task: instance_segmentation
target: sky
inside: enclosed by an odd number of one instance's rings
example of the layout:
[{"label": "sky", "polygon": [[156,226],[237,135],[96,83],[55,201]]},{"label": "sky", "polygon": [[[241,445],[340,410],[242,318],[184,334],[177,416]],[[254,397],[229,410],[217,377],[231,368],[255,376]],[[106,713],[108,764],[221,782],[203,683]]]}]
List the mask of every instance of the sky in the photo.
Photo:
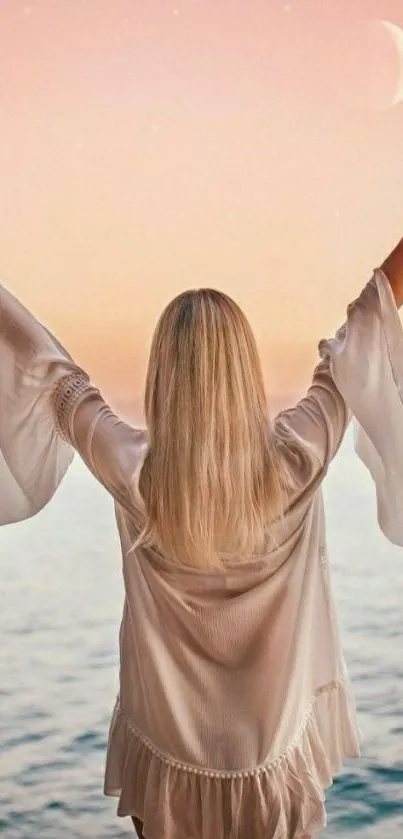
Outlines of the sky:
[{"label": "sky", "polygon": [[403,76],[403,47],[400,58],[385,29],[368,34],[362,21],[383,18],[403,28],[402,0],[336,0],[327,3],[317,0],[75,0],[1,0],[0,105],[2,114],[0,144],[0,218],[1,280],[52,330],[114,404],[129,404],[139,411],[152,332],[162,309],[173,296],[188,287],[213,286],[233,295],[250,319],[259,343],[269,396],[281,400],[306,389],[317,357],[317,343],[344,322],[346,308],[403,233],[403,104],[388,108]]}]

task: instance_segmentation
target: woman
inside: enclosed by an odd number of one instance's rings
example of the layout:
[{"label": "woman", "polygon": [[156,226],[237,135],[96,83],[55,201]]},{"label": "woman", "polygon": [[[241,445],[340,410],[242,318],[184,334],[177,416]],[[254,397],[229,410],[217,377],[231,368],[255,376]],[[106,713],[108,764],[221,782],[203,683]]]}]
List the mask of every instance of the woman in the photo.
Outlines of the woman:
[{"label": "woman", "polygon": [[188,291],[171,302],[160,318],[152,344],[145,395],[146,432],[120,421],[58,342],[4,288],[0,288],[0,418],[1,522],[10,523],[32,516],[51,499],[77,450],[95,476],[113,496],[122,549],[125,598],[120,635],[120,689],[111,723],[105,775],[105,794],[119,797],[118,816],[131,816],[138,833],[148,839],[284,839],[315,836],[325,825],[324,792],[346,757],[360,754],[355,705],[341,648],[330,582],[321,484],[353,415],[357,424],[356,448],[376,482],[379,524],[390,540],[403,545],[403,516],[400,491],[403,478],[402,420],[403,338],[397,308],[403,300],[403,240],[349,308],[347,322],[332,339],[319,343],[320,358],[307,397],[269,423],[261,371],[254,338],[243,314],[231,299],[212,290]]}]

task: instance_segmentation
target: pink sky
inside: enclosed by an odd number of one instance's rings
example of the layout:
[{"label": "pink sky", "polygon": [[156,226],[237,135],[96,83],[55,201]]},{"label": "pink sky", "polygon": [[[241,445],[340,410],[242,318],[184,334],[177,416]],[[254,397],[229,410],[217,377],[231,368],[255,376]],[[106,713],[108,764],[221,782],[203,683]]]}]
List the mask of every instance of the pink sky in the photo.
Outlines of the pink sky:
[{"label": "pink sky", "polygon": [[0,145],[0,238],[3,282],[51,327],[112,400],[134,402],[140,400],[151,334],[160,311],[173,295],[190,286],[212,285],[234,296],[251,320],[260,345],[270,393],[297,393],[308,383],[320,337],[331,334],[344,318],[346,306],[403,232],[403,105],[381,112],[359,109],[340,93],[358,84],[357,69],[374,84],[388,86],[398,73],[394,55],[381,39],[376,57],[357,51],[362,66],[340,59],[342,36],[353,5],[355,17],[383,17],[403,27],[402,0],[364,2],[304,0],[252,0],[41,0],[24,3],[1,0],[0,105],[3,116]]}]

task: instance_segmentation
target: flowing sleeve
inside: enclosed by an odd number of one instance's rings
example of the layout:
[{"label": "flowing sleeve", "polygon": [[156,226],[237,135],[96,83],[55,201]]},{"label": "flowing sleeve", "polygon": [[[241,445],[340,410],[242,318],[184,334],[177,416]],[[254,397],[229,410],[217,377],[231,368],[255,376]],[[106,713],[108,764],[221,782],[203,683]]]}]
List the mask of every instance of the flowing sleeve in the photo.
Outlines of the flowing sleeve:
[{"label": "flowing sleeve", "polygon": [[128,507],[131,503],[131,480],[137,465],[139,450],[139,432],[115,416],[98,391],[91,384],[85,371],[78,367],[56,338],[27,311],[12,294],[0,285],[0,524],[7,524],[29,518],[41,510],[56,492],[77,450],[94,474],[121,503]]},{"label": "flowing sleeve", "polygon": [[383,533],[391,542],[403,547],[403,332],[394,296],[387,277],[381,269],[376,269],[373,276],[357,299],[348,307],[346,323],[339,329],[334,338],[321,341],[319,348],[321,356],[329,360],[332,377],[339,391],[353,416],[355,451],[370,473],[375,484],[378,522]]},{"label": "flowing sleeve", "polygon": [[4,287],[0,285],[0,524],[7,524],[28,518],[43,508],[53,495],[64,476],[73,458],[73,449],[57,432],[50,396],[61,372],[71,371],[76,368],[69,355],[50,334]]}]

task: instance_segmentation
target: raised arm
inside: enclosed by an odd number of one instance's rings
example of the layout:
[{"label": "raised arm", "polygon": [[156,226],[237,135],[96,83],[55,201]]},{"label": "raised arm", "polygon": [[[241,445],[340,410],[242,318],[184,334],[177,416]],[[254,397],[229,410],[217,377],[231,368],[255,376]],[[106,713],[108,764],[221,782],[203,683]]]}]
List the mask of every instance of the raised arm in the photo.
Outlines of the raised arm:
[{"label": "raised arm", "polygon": [[[320,342],[319,351],[325,365],[327,386],[318,390],[315,385],[297,406],[279,417],[279,428],[286,426],[291,445],[303,452],[300,471],[313,486],[325,473],[329,459],[335,452],[343,431],[343,404],[346,417],[353,416],[355,450],[368,470],[375,484],[378,522],[383,532],[391,542],[403,546],[403,334],[397,307],[403,305],[403,240],[375,272],[358,297],[347,308],[347,320],[334,337]],[[321,467],[314,470],[315,457]]]},{"label": "raised arm", "polygon": [[132,479],[145,443],[144,432],[138,431],[115,416],[98,391],[92,386],[86,373],[78,367],[58,341],[13,295],[0,285],[0,524],[10,523],[30,517],[42,509],[54,494],[70,464],[76,449],[93,473],[120,503],[129,508],[133,502]]},{"label": "raised arm", "polygon": [[[280,435],[286,433],[290,449],[298,449],[300,479],[303,487],[310,483],[314,485],[325,475],[330,462],[338,450],[354,410],[357,421],[367,424],[367,414],[372,400],[372,416],[377,414],[376,398],[388,385],[379,381],[382,358],[385,365],[385,374],[391,375],[390,348],[397,336],[401,347],[401,331],[390,300],[392,294],[397,308],[403,305],[403,238],[384,261],[357,299],[348,306],[347,319],[334,338],[320,341],[319,350],[322,360],[315,370],[312,383],[306,396],[296,406],[281,413],[276,420],[276,426]],[[393,369],[395,373],[399,364],[403,367],[403,357],[400,362],[394,344]],[[359,432],[362,450],[363,433]],[[388,395],[394,394],[389,388]]]}]

